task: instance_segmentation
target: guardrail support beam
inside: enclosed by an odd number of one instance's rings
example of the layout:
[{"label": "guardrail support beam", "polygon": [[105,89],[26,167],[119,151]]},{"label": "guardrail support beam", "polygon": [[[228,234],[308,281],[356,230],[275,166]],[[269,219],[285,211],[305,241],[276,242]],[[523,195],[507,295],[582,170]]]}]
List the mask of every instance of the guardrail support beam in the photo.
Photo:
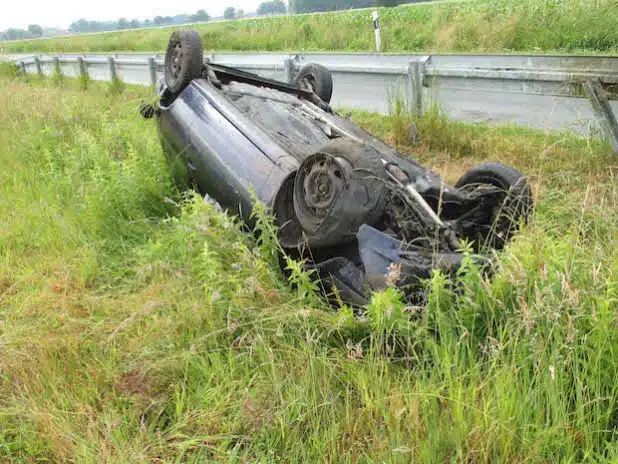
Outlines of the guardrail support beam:
[{"label": "guardrail support beam", "polygon": [[286,78],[288,83],[293,83],[295,75],[294,62],[292,59],[286,59],[284,62],[284,67],[286,74]]},{"label": "guardrail support beam", "polygon": [[118,80],[116,66],[114,57],[110,56],[109,58],[108,56],[108,61],[110,73],[111,80],[112,82]]},{"label": "guardrail support beam", "polygon": [[24,61],[20,61],[20,67],[21,71],[25,76],[27,73],[27,71],[26,66]]},{"label": "guardrail support beam", "polygon": [[80,77],[86,79],[89,77],[87,68],[86,63],[83,57],[77,57],[77,60],[79,69],[79,73]]},{"label": "guardrail support beam", "polygon": [[152,86],[156,86],[157,80],[157,74],[156,76],[157,67],[156,62],[154,57],[150,57],[149,59],[148,57],[148,64],[150,77],[150,81]]},{"label": "guardrail support beam", "polygon": [[412,111],[414,115],[422,116],[423,110],[423,85],[425,70],[425,63],[428,58],[424,58],[417,61],[410,61],[408,68],[408,80],[411,96]]},{"label": "guardrail support beam", "polygon": [[35,57],[34,60],[36,66],[37,72],[39,75],[39,76],[43,77],[43,73],[40,59],[39,57]]},{"label": "guardrail support beam", "polygon": [[53,59],[54,67],[54,71],[57,76],[62,76],[62,68],[61,66],[59,57],[54,57]]},{"label": "guardrail support beam", "polygon": [[583,86],[591,102],[592,108],[615,154],[618,154],[618,123],[612,109],[606,92],[599,82],[585,82]]}]

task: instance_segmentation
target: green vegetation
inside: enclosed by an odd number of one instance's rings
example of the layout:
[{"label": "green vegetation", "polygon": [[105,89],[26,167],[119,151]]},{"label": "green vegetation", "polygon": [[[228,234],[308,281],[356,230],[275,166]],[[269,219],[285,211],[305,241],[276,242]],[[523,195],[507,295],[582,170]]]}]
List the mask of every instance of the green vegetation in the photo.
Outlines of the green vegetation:
[{"label": "green vegetation", "polygon": [[501,256],[493,280],[484,280],[469,263],[454,292],[438,274],[429,282],[432,292],[427,307],[405,307],[394,288],[376,295],[362,319],[346,307],[334,312],[313,293],[313,285],[294,262],[289,263],[293,287],[287,286],[275,262],[270,220],[258,211],[262,242],[241,231],[238,222],[191,195],[184,197],[173,187],[152,123],[141,119],[136,110],[149,91],[126,86],[118,89],[90,81],[85,92],[76,81],[16,77],[14,71],[4,67],[0,73],[0,389],[0,462],[207,462],[579,462],[618,459],[618,311],[618,192],[615,159],[604,142],[504,128],[499,129],[452,123],[433,112],[416,121],[423,142],[417,147],[406,141],[408,119],[400,113],[386,118],[358,112],[352,116],[361,124],[455,180],[470,165],[486,159],[501,159],[532,175],[538,206],[536,218]]},{"label": "green vegetation", "polygon": [[[389,52],[458,52],[605,53],[609,54],[618,52],[618,9],[614,0],[474,0],[467,2],[440,2],[433,4],[420,4],[380,9],[384,51]],[[292,50],[375,51],[372,17],[366,10],[256,19],[223,23],[201,24],[195,27],[201,33],[206,49],[221,51],[273,51]],[[32,41],[8,42],[3,45],[8,52],[161,51],[165,49],[171,28],[119,32]]]}]

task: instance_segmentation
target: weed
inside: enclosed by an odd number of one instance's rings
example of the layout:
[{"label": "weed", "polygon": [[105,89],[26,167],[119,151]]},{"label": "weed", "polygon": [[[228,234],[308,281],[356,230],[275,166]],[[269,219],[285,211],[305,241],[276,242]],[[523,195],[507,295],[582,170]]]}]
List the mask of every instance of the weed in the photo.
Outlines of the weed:
[{"label": "weed", "polygon": [[4,62],[0,62],[0,77],[5,78],[15,78],[20,74],[20,70],[18,66],[12,63]]},{"label": "weed", "polygon": [[81,90],[87,90],[90,83],[90,79],[88,75],[83,75],[76,79],[79,83],[79,86]]},{"label": "weed", "polygon": [[108,84],[108,88],[111,95],[118,95],[123,93],[126,87],[125,83],[118,77],[113,78]]}]

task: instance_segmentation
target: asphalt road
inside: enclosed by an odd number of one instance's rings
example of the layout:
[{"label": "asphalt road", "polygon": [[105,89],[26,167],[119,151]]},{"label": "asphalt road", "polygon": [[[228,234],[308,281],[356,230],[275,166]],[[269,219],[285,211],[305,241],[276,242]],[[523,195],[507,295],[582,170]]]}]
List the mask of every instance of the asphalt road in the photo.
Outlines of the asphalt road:
[{"label": "asphalt road", "polygon": [[[488,123],[492,125],[513,124],[546,130],[571,130],[586,136],[598,127],[588,99],[554,96],[544,96],[513,92],[470,89],[452,87],[447,79],[442,86],[438,79],[432,88],[424,88],[424,106],[439,103],[441,109],[453,119],[475,123]],[[333,75],[334,85],[332,106],[343,109],[358,109],[386,114],[390,112],[396,99],[405,99],[409,92],[407,76],[394,74],[364,74],[334,71]],[[249,71],[284,81],[287,77],[281,65],[272,70],[272,63],[282,63],[287,54],[266,54],[252,57],[258,68],[245,68]],[[148,85],[150,77],[146,66],[123,65],[118,67],[118,75],[124,82]],[[109,68],[106,63],[88,66],[91,79],[109,80]],[[229,55],[220,55],[225,64],[237,66],[244,60],[243,55]],[[62,73],[76,77],[78,73],[77,64],[64,64]],[[144,60],[153,54],[128,54],[116,55],[120,59],[140,58]],[[43,64],[44,74],[53,74],[52,63]],[[10,55],[3,58],[23,59],[29,55]],[[618,115],[618,102],[612,102],[613,111]],[[105,58],[105,55],[85,55],[91,57]],[[29,72],[35,72],[34,65],[29,65]],[[261,59],[265,69],[259,69]]]}]

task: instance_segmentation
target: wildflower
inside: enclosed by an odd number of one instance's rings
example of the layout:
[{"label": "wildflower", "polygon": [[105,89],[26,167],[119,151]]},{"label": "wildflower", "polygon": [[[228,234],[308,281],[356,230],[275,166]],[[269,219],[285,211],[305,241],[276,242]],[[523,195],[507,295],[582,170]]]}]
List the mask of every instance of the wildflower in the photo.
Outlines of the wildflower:
[{"label": "wildflower", "polygon": [[363,357],[363,351],[361,343],[355,344],[348,340],[346,344],[347,354],[349,359],[353,361],[355,361],[358,359],[362,359]]}]

